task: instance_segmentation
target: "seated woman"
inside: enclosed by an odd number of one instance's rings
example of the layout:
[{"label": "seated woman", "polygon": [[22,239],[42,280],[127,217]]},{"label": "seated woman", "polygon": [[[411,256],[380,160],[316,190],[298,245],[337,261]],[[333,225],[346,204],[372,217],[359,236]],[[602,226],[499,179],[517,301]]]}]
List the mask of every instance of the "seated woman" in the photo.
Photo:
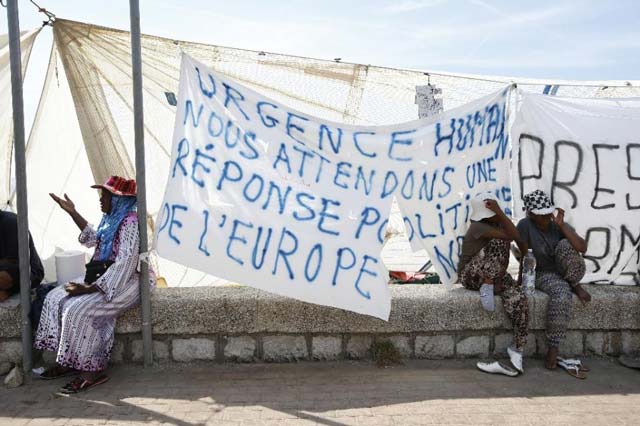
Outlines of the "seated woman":
[{"label": "seated woman", "polygon": [[[20,289],[20,279],[18,259],[18,238],[17,215],[11,212],[0,211],[0,302],[2,302],[14,294],[19,293]],[[44,277],[44,269],[33,242],[30,234],[29,237],[30,267],[30,285],[32,289],[39,285]]]},{"label": "seated woman", "polygon": [[514,241],[520,246],[522,242],[515,226],[502,210],[492,193],[482,193],[471,200],[471,223],[463,240],[462,251],[458,267],[459,281],[466,289],[480,291],[482,306],[488,311],[494,311],[494,294],[500,294],[503,302],[504,308],[515,329],[513,343],[507,350],[512,364],[519,372],[523,372],[522,355],[528,333],[528,306],[526,297],[521,286],[507,272],[510,250],[510,242]]},{"label": "seated woman", "polygon": [[[81,231],[79,241],[87,247],[96,247],[92,260],[87,266],[87,273],[84,283],[70,283],[56,287],[46,296],[35,340],[35,348],[57,352],[56,365],[45,371],[41,378],[52,379],[78,371],[82,373],[60,390],[65,393],[76,393],[107,381],[105,373],[113,344],[116,319],[119,314],[139,303],[139,274],[137,270],[139,255],[139,233],[136,209],[136,182],[112,175],[105,184],[91,186],[102,190],[100,200],[103,217],[96,231],[76,210],[74,204],[67,195],[62,199],[53,194],[51,196],[72,218]],[[150,272],[150,285],[154,284],[154,275]]]},{"label": "seated woman", "polygon": [[[538,189],[524,196],[524,203],[527,216],[518,223],[517,228],[524,243],[523,254],[530,247],[536,259],[536,288],[549,295],[550,299],[548,304],[546,334],[548,349],[545,361],[545,368],[556,369],[559,343],[565,336],[571,313],[572,293],[576,293],[579,299],[584,303],[589,302],[592,296],[578,284],[585,274],[585,262],[581,255],[587,251],[587,245],[584,239],[580,237],[570,225],[564,222],[564,210],[555,208],[547,194]],[[552,215],[557,209],[557,215]]]}]

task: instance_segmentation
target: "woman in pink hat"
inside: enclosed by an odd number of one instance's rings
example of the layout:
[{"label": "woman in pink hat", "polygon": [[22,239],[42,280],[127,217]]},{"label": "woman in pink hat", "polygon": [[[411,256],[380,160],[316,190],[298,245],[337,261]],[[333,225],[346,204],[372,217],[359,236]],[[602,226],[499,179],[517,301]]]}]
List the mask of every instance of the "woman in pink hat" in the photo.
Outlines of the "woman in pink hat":
[{"label": "woman in pink hat", "polygon": [[[139,275],[137,268],[139,257],[139,233],[136,209],[136,182],[112,175],[103,185],[91,186],[101,190],[100,205],[104,214],[98,228],[94,229],[76,210],[73,201],[65,194],[64,199],[50,194],[63,210],[68,213],[81,231],[79,242],[88,247],[95,247],[95,252],[87,268],[84,282],[60,285],[50,292],[45,300],[35,340],[35,348],[56,352],[56,364],[41,375],[42,379],[52,379],[71,374],[80,374],[60,390],[64,393],[77,393],[107,381],[108,377],[105,373],[113,344],[116,319],[121,313],[139,303]],[[150,284],[154,285],[154,276],[151,272]]]}]

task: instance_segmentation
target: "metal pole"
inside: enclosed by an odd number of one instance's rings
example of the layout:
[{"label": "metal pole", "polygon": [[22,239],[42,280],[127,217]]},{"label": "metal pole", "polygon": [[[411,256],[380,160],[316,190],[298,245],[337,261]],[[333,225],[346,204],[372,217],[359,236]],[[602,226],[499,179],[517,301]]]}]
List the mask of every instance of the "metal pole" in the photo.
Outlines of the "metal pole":
[{"label": "metal pole", "polygon": [[[141,61],[140,23],[139,0],[130,0],[131,53],[132,59],[133,95],[136,169],[137,193],[137,206],[140,240],[140,253],[146,253],[148,249],[147,224],[146,191],[145,164],[144,134],[143,99]],[[148,263],[144,260],[141,264],[140,279],[140,291],[142,318],[142,329],[144,360],[144,366],[151,366],[153,362],[151,318],[151,312]]]},{"label": "metal pole", "polygon": [[22,72],[18,4],[18,0],[8,0],[7,11],[9,34],[10,63],[12,94],[13,122],[17,203],[20,286],[21,308],[21,320],[23,364],[25,375],[28,379],[32,366],[32,330],[29,316],[31,304],[30,293],[30,265],[28,219],[26,167],[25,152],[25,139]]}]

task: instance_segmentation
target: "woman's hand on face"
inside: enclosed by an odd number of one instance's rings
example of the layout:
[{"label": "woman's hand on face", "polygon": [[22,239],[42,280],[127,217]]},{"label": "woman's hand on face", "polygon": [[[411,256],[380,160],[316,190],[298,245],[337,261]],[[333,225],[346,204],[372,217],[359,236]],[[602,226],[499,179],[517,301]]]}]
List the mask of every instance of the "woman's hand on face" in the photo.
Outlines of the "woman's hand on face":
[{"label": "woman's hand on face", "polygon": [[561,208],[557,208],[557,212],[556,215],[552,215],[552,219],[559,227],[563,225],[564,223],[564,217],[565,211]]},{"label": "woman's hand on face", "polygon": [[484,201],[486,209],[487,208],[497,214],[501,212],[502,212],[500,205],[498,204],[496,200],[490,199],[488,199]]},{"label": "woman's hand on face", "polygon": [[64,199],[61,198],[52,193],[50,193],[51,198],[66,212],[70,214],[74,213],[76,211],[75,209],[75,205],[71,199],[66,195],[68,194],[64,194]]}]

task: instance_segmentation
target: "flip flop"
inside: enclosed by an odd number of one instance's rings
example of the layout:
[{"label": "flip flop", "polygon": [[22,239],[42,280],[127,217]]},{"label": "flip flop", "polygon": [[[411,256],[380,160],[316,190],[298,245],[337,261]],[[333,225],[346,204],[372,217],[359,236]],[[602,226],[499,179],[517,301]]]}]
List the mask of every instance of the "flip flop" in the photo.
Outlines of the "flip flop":
[{"label": "flip flop", "polygon": [[478,369],[484,372],[492,374],[502,374],[511,377],[515,377],[518,375],[518,371],[515,370],[504,365],[497,361],[491,363],[479,362],[476,365]]},{"label": "flip flop", "polygon": [[[588,377],[584,371],[581,371],[579,365],[572,363],[566,362],[566,360],[561,360],[561,358],[558,358],[558,365],[566,371],[570,375],[578,379],[585,379]],[[568,360],[571,361],[576,361],[574,360]]]},{"label": "flip flop", "polygon": [[74,394],[86,391],[91,388],[101,384],[105,383],[109,380],[109,376],[102,374],[92,381],[87,380],[81,377],[78,377],[74,379],[66,385],[61,388],[59,392],[63,394]]},{"label": "flip flop", "polygon": [[[72,369],[68,369],[60,373],[61,368],[55,366],[46,370],[37,376],[40,380],[54,380],[59,378],[71,376],[76,375],[79,373],[77,370]],[[55,372],[58,374],[53,374]]]},{"label": "flip flop", "polygon": [[559,357],[557,357],[557,361],[559,362],[561,361],[565,363],[565,364],[578,366],[579,371],[584,372],[591,372],[590,368],[585,365],[578,359],[566,359]]},{"label": "flip flop", "polygon": [[622,365],[629,368],[640,369],[640,357],[638,356],[634,356],[636,357],[625,355],[621,355],[618,360]]}]

